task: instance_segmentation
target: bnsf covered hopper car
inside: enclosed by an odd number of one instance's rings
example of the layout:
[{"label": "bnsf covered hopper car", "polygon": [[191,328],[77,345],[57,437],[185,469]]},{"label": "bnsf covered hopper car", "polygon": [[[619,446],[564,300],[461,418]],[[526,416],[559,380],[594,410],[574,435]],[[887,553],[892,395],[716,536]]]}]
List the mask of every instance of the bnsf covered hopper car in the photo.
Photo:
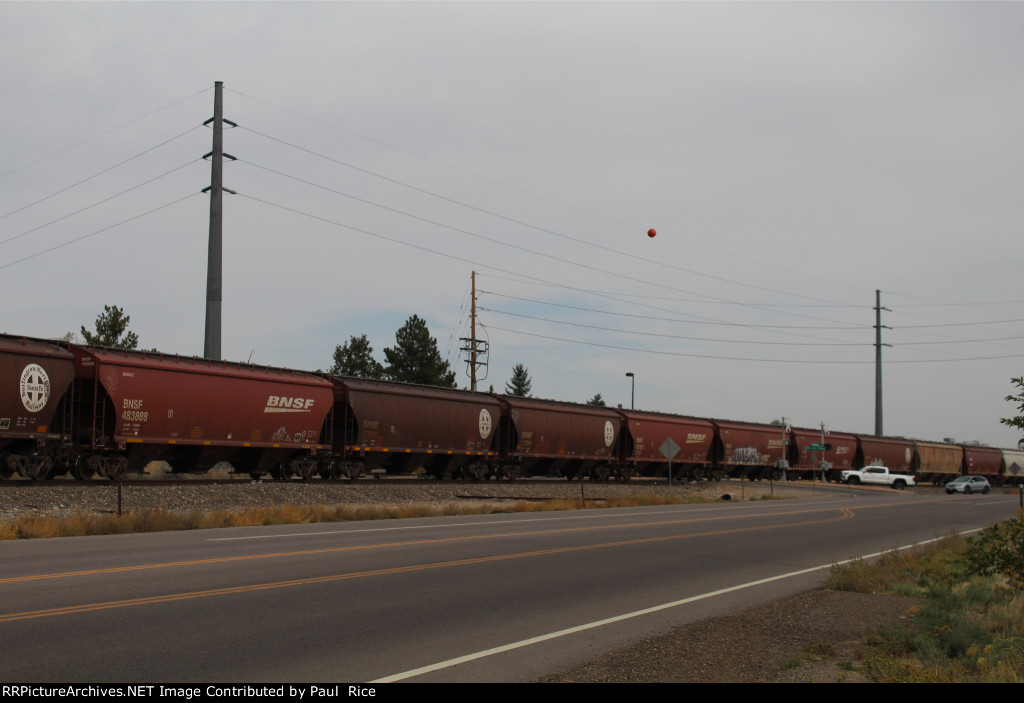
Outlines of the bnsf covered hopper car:
[{"label": "bnsf covered hopper car", "polygon": [[482,393],[353,378],[333,377],[335,400],[335,461],[331,472],[334,477],[356,478],[366,472],[403,473],[422,467],[430,474],[437,476],[455,475],[473,479],[485,478],[496,456],[495,445],[501,410],[499,402],[489,395]]},{"label": "bnsf covered hopper car", "polygon": [[1004,481],[1011,484],[1024,484],[1024,451],[1020,450],[1003,449],[999,451],[1001,452],[1003,461],[1002,466],[1002,476]]},{"label": "bnsf covered hopper car", "polygon": [[629,480],[634,476],[665,476],[671,464],[674,476],[694,479],[738,476],[773,479],[824,476],[835,480],[841,470],[883,463],[896,473],[915,473],[919,479],[943,482],[962,474],[984,475],[994,483],[1024,483],[1024,451],[839,433],[822,437],[821,431],[544,400],[345,377],[150,352],[120,350],[0,334],[0,480],[19,475],[36,480],[69,473],[79,478],[116,478],[127,472],[141,472],[151,461],[165,461],[175,472],[200,472],[226,461],[239,473],[278,478],[356,478],[365,474],[424,472],[437,477],[508,478],[534,475]]},{"label": "bnsf covered hopper car", "polygon": [[714,456],[716,465],[722,466],[728,475],[744,476],[752,479],[771,478],[778,480],[785,476],[785,454],[786,434],[783,427],[763,424],[729,422],[712,420],[716,430]]},{"label": "bnsf covered hopper car", "polygon": [[842,470],[854,468],[858,441],[856,435],[840,433],[831,433],[823,438],[820,430],[812,429],[793,428],[789,434],[787,450],[787,459],[789,466],[786,472],[787,478],[808,478],[821,477],[837,481]]},{"label": "bnsf covered hopper car", "polygon": [[996,484],[1000,482],[1000,476],[1003,465],[1003,456],[1000,450],[993,448],[969,445],[963,445],[964,456],[963,475],[979,475],[987,477],[991,483]]},{"label": "bnsf covered hopper car", "polygon": [[697,418],[623,409],[618,412],[625,418],[622,440],[620,478],[627,479],[635,474],[646,476],[667,476],[670,463],[663,449],[668,450],[673,474],[685,476],[693,480],[704,478],[722,479],[722,469],[713,464],[712,450],[715,434],[715,428],[711,421]]},{"label": "bnsf covered hopper car", "polygon": [[69,395],[74,374],[74,358],[71,352],[52,342],[0,335],[0,383],[3,389],[0,393],[0,479],[10,479],[16,472],[36,480],[48,477],[56,466],[66,466],[72,457],[70,404]]},{"label": "bnsf covered hopper car", "polygon": [[79,346],[72,346],[76,373],[74,407],[76,442],[80,454],[71,470],[78,477],[116,477],[125,471],[138,472],[150,461],[165,461],[177,472],[205,471],[219,462],[230,462],[236,471],[258,476],[268,474],[283,478],[298,476],[308,478],[321,470],[330,453],[329,417],[333,404],[333,384],[319,376],[297,371],[151,353]]},{"label": "bnsf covered hopper car", "polygon": [[915,442],[915,456],[912,466],[912,470],[919,482],[930,481],[935,485],[940,485],[952,480],[961,474],[964,463],[963,448],[959,445],[924,442]]},{"label": "bnsf covered hopper car", "polygon": [[622,417],[616,412],[607,408],[511,396],[497,396],[503,408],[497,441],[501,467],[500,472],[509,477],[540,475],[560,475],[569,478],[582,478],[587,475],[596,480],[605,480],[613,473],[617,458],[614,451],[622,426]]},{"label": "bnsf covered hopper car", "polygon": [[914,444],[911,440],[858,435],[858,449],[854,468],[875,465],[882,465],[886,466],[895,473],[911,473],[915,455]]}]

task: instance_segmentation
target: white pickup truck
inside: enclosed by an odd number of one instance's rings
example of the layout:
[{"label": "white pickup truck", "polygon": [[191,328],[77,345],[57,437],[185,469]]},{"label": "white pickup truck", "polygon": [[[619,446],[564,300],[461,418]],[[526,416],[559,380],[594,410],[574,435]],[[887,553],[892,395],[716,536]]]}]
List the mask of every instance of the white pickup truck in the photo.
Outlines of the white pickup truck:
[{"label": "white pickup truck", "polygon": [[914,475],[892,473],[886,466],[867,466],[858,470],[842,470],[841,475],[841,481],[851,485],[863,484],[868,485],[887,485],[898,490],[902,490],[908,486],[916,486]]}]

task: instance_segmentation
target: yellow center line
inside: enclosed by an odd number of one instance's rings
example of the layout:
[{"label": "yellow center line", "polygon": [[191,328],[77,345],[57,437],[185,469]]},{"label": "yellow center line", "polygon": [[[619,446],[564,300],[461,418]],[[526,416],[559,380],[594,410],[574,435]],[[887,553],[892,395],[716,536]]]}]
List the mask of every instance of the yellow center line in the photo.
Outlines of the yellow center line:
[{"label": "yellow center line", "polygon": [[[722,520],[770,518],[811,513],[836,511],[838,507],[826,507],[751,515],[730,515],[647,522],[640,522],[517,532],[508,532],[489,535],[475,535],[361,545],[257,554],[115,567],[4,578],[0,580],[0,584],[139,571],[164,568],[191,566],[251,560],[280,558],[363,550],[494,539],[522,536],[530,536],[664,525],[682,524]],[[891,507],[910,504],[921,504],[920,500],[873,506],[856,506],[860,510],[881,507]]]},{"label": "yellow center line", "polygon": [[407,573],[460,566],[582,551],[737,533],[825,524],[855,518],[853,509],[841,508],[838,516],[825,519],[774,525],[734,528],[682,535],[671,535],[566,547],[560,547],[533,551],[387,568],[290,580],[223,588],[63,607],[0,615],[0,623],[97,611],[179,601],[225,595],[232,595],[312,584],[320,584],[383,575]]},{"label": "yellow center line", "polygon": [[163,568],[201,565],[261,559],[269,559],[386,548],[449,543],[464,541],[475,541],[523,536],[532,536],[651,526],[676,525],[701,522],[738,519],[770,518],[811,513],[836,511],[836,506],[753,515],[732,515],[666,520],[651,522],[638,522],[591,526],[582,526],[521,532],[508,532],[489,535],[473,535],[361,545],[290,551],[149,564],[135,565],[4,578],[0,580],[0,584],[73,577],[138,571]]}]

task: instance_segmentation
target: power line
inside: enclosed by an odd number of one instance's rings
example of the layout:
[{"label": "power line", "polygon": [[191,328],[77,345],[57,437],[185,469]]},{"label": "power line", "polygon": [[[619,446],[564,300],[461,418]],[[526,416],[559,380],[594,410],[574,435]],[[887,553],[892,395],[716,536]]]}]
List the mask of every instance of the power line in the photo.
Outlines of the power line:
[{"label": "power line", "polygon": [[[696,319],[683,319],[641,315],[630,313],[625,313],[532,299],[489,291],[481,290],[481,293],[527,302],[588,312],[656,321],[678,322],[692,324],[717,325],[759,329],[802,329],[825,330],[854,330],[861,331],[872,327],[864,325],[850,325],[839,327],[776,325],[741,323],[711,320],[706,318]],[[604,295],[589,291],[580,291],[598,295]],[[638,304],[631,301],[618,301],[627,303]]]},{"label": "power line", "polygon": [[625,334],[672,339],[740,344],[774,345],[793,346],[865,346],[869,343],[855,342],[790,342],[739,340],[734,340],[719,338],[710,338],[635,331],[551,319],[481,307],[479,310],[550,323]]},{"label": "power line", "polygon": [[[545,228],[433,192],[369,170],[247,127],[241,127],[257,135],[311,155],[414,191],[487,215],[540,232],[620,256],[640,261],[644,263],[668,268],[679,272],[762,291],[821,302],[834,303],[838,302],[778,290],[713,275],[681,267],[659,260],[647,258],[601,245]],[[712,295],[703,297],[715,299]],[[699,293],[691,293],[697,295],[704,295]]]},{"label": "power line", "polygon": [[[734,361],[745,361],[771,363],[858,365],[874,364],[874,360],[857,361],[835,360],[807,360],[785,359],[771,359],[677,352],[662,350],[654,350],[569,339],[499,327],[487,324],[489,328],[506,332],[556,341],[649,354]],[[1019,358],[1024,357],[1024,354],[947,359],[901,360],[887,360],[889,364],[947,363],[961,361],[974,361]]]},{"label": "power line", "polygon": [[[631,231],[641,231],[643,227],[625,222],[544,196],[533,192],[420,154],[324,120],[319,119],[295,110],[278,105],[270,101],[235,91],[240,95],[249,99],[374,144],[381,146],[417,159],[533,198],[625,228]],[[692,242],[679,240],[686,246],[709,252],[732,259],[763,266],[763,261],[751,259]],[[822,281],[858,290],[864,290],[859,286],[841,283],[833,279],[827,279],[811,275],[804,271],[775,266],[774,269],[801,276],[813,280]],[[778,291],[772,291],[797,297],[809,297]],[[740,285],[749,285],[727,279],[720,279]],[[698,272],[690,272],[696,275],[705,275]]]},{"label": "power line", "polygon": [[181,198],[120,221],[116,223],[49,248],[37,253],[0,265],[0,269],[4,269],[65,247],[110,230],[127,223],[141,218],[153,213],[167,208],[184,201],[200,193],[193,193]]},{"label": "power line", "polygon": [[197,160],[192,160],[184,164],[148,180],[84,207],[4,240],[0,241],[0,245],[13,241],[51,225],[86,211],[160,179],[165,177],[197,162]]},{"label": "power line", "polygon": [[52,198],[99,176],[109,172],[160,147],[165,145],[199,128],[198,124],[167,140],[145,150],[109,167],[91,175],[77,182],[60,189],[46,196],[0,216],[1,220]]},{"label": "power line", "polygon": [[0,174],[0,178],[7,176],[78,147],[119,130],[130,125],[170,108],[180,103],[196,97],[212,89],[208,87],[200,91],[191,95],[177,100],[162,107],[97,134],[54,152]]},{"label": "power line", "polygon": [[[369,205],[423,222],[498,245],[584,269],[634,282],[667,289],[672,291],[708,297],[696,292],[680,289],[648,280],[640,279],[615,271],[603,269],[573,260],[560,257],[541,251],[531,249],[505,241],[493,238],[404,211],[399,209],[346,193],[342,191],[248,161],[240,160],[241,162],[286,178]],[[810,319],[827,319],[802,314],[781,312],[783,314]],[[755,309],[763,309],[757,304],[733,303],[734,304]],[[713,298],[721,302],[733,302],[718,298]]]}]

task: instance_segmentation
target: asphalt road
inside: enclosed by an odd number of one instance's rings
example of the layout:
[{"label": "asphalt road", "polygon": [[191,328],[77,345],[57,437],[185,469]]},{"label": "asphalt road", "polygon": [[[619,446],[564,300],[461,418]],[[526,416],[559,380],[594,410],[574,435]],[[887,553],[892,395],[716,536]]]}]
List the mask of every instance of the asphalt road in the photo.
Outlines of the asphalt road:
[{"label": "asphalt road", "polygon": [[973,530],[1014,515],[1016,495],[952,496],[910,491],[864,491],[818,499],[442,518],[0,542],[0,680],[7,682],[212,682],[528,681],[678,623],[719,614],[807,590],[823,583],[830,563],[931,539],[954,530]]}]

